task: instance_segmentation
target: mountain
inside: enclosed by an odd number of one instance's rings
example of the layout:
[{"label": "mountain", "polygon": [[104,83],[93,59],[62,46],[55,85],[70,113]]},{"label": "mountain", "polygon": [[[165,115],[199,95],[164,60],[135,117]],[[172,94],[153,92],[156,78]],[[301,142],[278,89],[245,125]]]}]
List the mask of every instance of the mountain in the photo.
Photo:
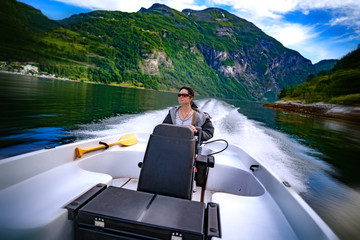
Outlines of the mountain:
[{"label": "mountain", "polygon": [[359,79],[360,73],[360,44],[357,49],[351,52],[336,62],[335,66],[330,70],[328,74],[324,74],[320,72],[312,78],[309,78],[307,82],[296,86],[291,86],[290,88],[281,90],[279,98],[305,101],[310,102],[323,102],[341,104],[355,105],[360,106],[360,83]]},{"label": "mountain", "polygon": [[316,72],[318,72],[322,71],[329,72],[332,68],[333,70],[333,68],[338,61],[339,60],[333,59],[327,59],[329,60],[324,60],[317,62],[319,63],[314,64],[314,66],[316,70]]},{"label": "mountain", "polygon": [[5,61],[13,60],[20,61],[35,62],[41,70],[61,76],[79,80],[118,84],[124,86],[135,86],[163,90],[175,90],[184,85],[191,85],[197,93],[210,96],[267,101],[274,100],[281,88],[304,82],[309,74],[317,73],[315,67],[297,52],[286,48],[273,38],[265,34],[253,24],[222,9],[211,8],[200,11],[186,9],[180,12],[161,4],[155,4],[148,9],[142,8],[138,13],[127,13],[116,11],[94,11],[89,13],[76,15],[58,22],[49,20],[36,9],[14,0],[2,0],[0,4],[1,14],[1,32],[5,33],[5,38],[1,40],[0,53],[0,60]]},{"label": "mountain", "polygon": [[52,29],[58,26],[58,23],[50,20],[46,17],[38,10],[28,5],[12,0],[1,0],[0,7],[0,60],[23,60],[31,58],[34,53],[36,54],[36,48],[39,47],[36,38],[44,32]]},{"label": "mountain", "polygon": [[314,71],[314,69],[310,61],[306,59],[296,52],[286,48],[276,40],[264,33],[253,24],[230,13],[224,10],[215,8],[210,8],[202,11],[195,11],[187,9],[183,11],[189,18],[193,20],[199,30],[203,35],[205,41],[198,43],[198,47],[205,58],[209,66],[215,69],[225,76],[234,78],[247,85],[252,95],[258,98],[268,97],[273,98],[272,94],[279,92],[282,87],[300,83],[304,81],[308,75]]}]

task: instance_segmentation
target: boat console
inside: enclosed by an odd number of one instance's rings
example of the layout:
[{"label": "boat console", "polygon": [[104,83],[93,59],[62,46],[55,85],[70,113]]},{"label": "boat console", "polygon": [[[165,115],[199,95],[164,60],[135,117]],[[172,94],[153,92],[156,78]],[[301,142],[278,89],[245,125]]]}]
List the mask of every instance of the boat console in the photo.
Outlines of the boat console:
[{"label": "boat console", "polygon": [[[74,220],[75,230],[75,239],[169,239],[173,240],[190,239],[196,239],[203,240],[221,236],[218,204],[211,202],[207,204],[191,200],[193,186],[195,175],[195,153],[196,139],[193,132],[187,127],[164,124],[159,124],[150,136],[140,173],[137,191],[99,184],[74,201],[67,205],[69,219]],[[203,169],[213,165],[213,156],[209,161],[206,157],[199,155],[201,160],[198,164]],[[207,174],[199,178],[202,185]]]}]

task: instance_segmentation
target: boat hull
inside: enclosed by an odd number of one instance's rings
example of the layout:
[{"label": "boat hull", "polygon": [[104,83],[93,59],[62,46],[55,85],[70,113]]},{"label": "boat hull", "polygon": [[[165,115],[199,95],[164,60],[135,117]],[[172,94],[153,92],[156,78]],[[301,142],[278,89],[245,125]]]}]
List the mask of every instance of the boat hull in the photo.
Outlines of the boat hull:
[{"label": "boat hull", "polygon": [[[118,145],[109,148],[87,153],[79,159],[75,157],[75,148],[91,148],[97,146],[100,141],[109,143],[118,141],[121,135],[69,144],[48,150],[43,150],[14,157],[0,161],[0,206],[1,210],[0,221],[0,239],[73,239],[74,234],[73,221],[68,219],[68,214],[65,206],[97,184],[102,183],[110,186],[119,178],[135,180],[139,177],[140,171],[138,164],[143,161],[149,135],[145,133],[136,133],[138,143],[132,146],[125,147]],[[338,239],[335,234],[292,188],[283,184],[282,180],[236,145],[230,145],[227,150],[215,156],[215,167],[209,170],[208,178],[205,195],[205,201],[212,201],[218,203],[220,207],[220,219],[223,239]],[[206,144],[204,151],[216,151],[222,148],[221,143]],[[130,188],[136,189],[136,182]]]}]

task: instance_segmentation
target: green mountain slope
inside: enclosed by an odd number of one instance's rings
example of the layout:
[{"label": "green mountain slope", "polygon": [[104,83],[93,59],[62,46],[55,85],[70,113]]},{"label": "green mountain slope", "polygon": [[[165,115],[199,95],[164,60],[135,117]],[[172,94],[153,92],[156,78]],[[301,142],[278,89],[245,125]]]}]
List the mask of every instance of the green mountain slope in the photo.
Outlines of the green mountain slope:
[{"label": "green mountain slope", "polygon": [[23,61],[36,63],[42,71],[73,79],[165,90],[175,90],[184,85],[192,85],[198,94],[221,97],[257,100],[273,100],[281,88],[304,82],[310,73],[315,73],[315,69],[311,62],[296,52],[285,48],[279,42],[265,34],[253,24],[220,9],[212,8],[201,11],[186,10],[180,12],[160,4],[154,4],[150,9],[142,9],[137,13],[126,13],[115,11],[95,11],[90,13],[76,15],[58,22],[51,21],[41,14],[41,12],[14,0],[4,0],[0,2],[1,20],[0,31],[3,35],[1,39],[0,54],[0,61]]},{"label": "green mountain slope", "polygon": [[317,62],[319,63],[314,64],[314,66],[316,70],[317,73],[321,71],[325,71],[327,73],[334,68],[334,67],[338,60],[332,59],[327,59],[329,60],[324,60]]},{"label": "green mountain slope", "polygon": [[309,78],[307,82],[296,86],[292,86],[288,89],[284,89],[279,93],[279,98],[286,99],[304,100],[308,102],[318,102],[320,101],[332,103],[356,105],[360,105],[360,44],[359,47],[345,56],[337,62],[332,70],[330,70],[329,74],[319,74],[315,77]]},{"label": "green mountain slope", "polygon": [[27,60],[31,59],[33,54],[36,54],[36,50],[39,46],[37,41],[37,37],[42,35],[44,31],[52,29],[59,25],[55,22],[50,20],[43,15],[40,11],[35,9],[28,5],[10,0],[2,0],[0,4],[0,60]]}]

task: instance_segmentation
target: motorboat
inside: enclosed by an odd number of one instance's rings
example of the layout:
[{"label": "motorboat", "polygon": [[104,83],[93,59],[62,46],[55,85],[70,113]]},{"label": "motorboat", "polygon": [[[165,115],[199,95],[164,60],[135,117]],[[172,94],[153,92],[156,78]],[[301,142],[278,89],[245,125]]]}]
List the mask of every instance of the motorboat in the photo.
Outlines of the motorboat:
[{"label": "motorboat", "polygon": [[196,137],[190,128],[165,124],[160,124],[154,128],[153,134],[137,132],[82,141],[32,152],[0,160],[0,239],[53,239],[57,240],[72,239],[225,239],[339,239],[327,225],[293,189],[289,183],[284,182],[269,169],[239,147],[224,140],[201,142],[201,135]]}]

